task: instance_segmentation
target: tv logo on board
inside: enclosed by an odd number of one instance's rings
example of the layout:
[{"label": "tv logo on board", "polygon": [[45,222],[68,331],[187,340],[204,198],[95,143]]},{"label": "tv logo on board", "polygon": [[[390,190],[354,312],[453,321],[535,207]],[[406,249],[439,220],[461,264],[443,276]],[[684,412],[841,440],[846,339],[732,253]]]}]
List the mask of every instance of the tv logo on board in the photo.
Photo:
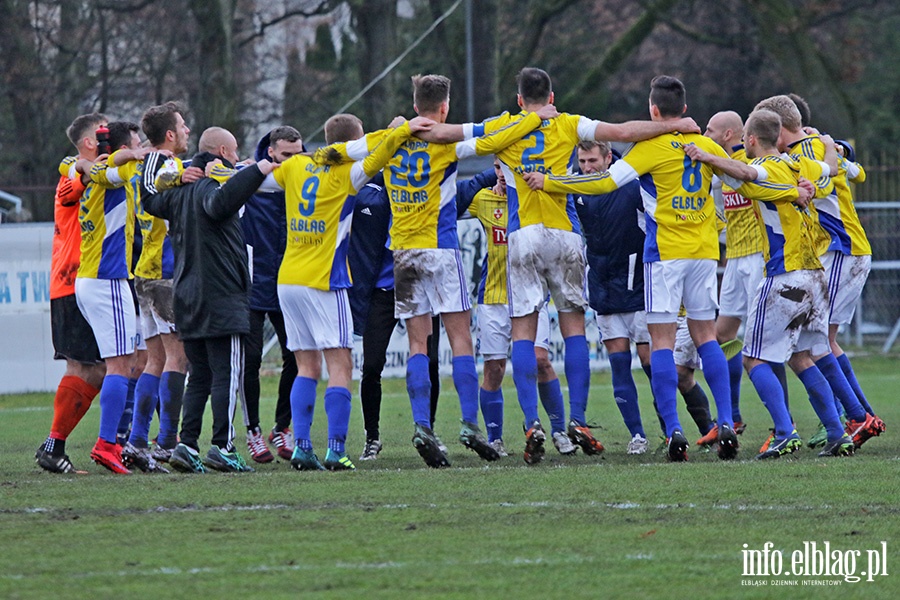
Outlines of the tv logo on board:
[{"label": "tv logo on board", "polygon": [[872,582],[878,577],[887,577],[887,542],[882,540],[880,548],[861,550],[832,548],[830,542],[803,541],[802,548],[791,551],[776,549],[772,542],[766,542],[761,549],[751,549],[748,544],[742,544],[743,578],[773,577],[782,579],[742,579],[742,585],[760,586],[775,585],[828,586],[840,585],[844,582],[857,583],[861,581]]}]

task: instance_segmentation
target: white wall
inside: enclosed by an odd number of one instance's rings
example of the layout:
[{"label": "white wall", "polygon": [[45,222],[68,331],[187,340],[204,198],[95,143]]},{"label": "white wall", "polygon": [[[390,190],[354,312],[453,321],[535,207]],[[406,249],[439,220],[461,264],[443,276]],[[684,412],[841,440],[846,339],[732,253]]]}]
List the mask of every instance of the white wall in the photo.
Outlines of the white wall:
[{"label": "white wall", "polygon": [[53,223],[5,224],[0,227],[0,393],[10,393],[55,390],[65,368],[65,361],[54,361],[50,325],[49,283],[53,228]]}]

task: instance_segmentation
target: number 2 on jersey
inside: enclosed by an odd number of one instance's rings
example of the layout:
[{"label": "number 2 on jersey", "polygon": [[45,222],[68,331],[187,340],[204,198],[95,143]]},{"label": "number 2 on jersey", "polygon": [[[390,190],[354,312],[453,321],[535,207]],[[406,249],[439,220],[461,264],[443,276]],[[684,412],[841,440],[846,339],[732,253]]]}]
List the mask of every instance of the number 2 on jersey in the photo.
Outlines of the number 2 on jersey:
[{"label": "number 2 on jersey", "polygon": [[429,155],[425,152],[414,152],[410,154],[402,148],[397,151],[397,155],[401,160],[399,165],[393,165],[390,167],[391,173],[391,184],[400,187],[410,186],[416,188],[424,187],[427,183],[430,172],[430,160]]},{"label": "number 2 on jersey", "polygon": [[318,177],[311,177],[305,181],[301,189],[301,200],[299,203],[298,208],[301,215],[307,217],[312,215],[315,209],[316,196],[319,185],[319,181]]},{"label": "number 2 on jersey", "polygon": [[545,149],[544,133],[540,131],[534,131],[523,138],[523,140],[534,140],[534,145],[523,150],[521,162],[526,171],[532,171],[543,170],[544,160],[541,158],[533,158],[537,155],[540,155]]}]

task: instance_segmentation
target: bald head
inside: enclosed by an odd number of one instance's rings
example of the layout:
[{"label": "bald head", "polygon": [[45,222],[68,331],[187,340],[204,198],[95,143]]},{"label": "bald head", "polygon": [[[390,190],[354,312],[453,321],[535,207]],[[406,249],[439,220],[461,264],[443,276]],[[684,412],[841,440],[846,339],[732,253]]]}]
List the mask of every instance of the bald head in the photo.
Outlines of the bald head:
[{"label": "bald head", "polygon": [[238,161],[237,149],[238,147],[236,139],[230,131],[220,127],[210,127],[203,132],[198,143],[198,147],[201,152],[208,152],[225,159],[235,165]]},{"label": "bald head", "polygon": [[722,111],[713,115],[708,122],[706,131],[704,135],[719,144],[726,152],[730,154],[733,146],[738,145],[741,139],[743,124],[742,120],[739,114],[733,111]]}]

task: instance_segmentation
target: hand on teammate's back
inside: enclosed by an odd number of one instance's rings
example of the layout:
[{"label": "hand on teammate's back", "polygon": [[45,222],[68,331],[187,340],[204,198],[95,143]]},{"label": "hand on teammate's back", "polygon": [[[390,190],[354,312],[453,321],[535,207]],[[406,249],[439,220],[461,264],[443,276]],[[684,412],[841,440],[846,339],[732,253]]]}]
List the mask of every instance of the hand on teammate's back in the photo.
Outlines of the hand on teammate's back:
[{"label": "hand on teammate's back", "polygon": [[684,149],[686,155],[694,161],[707,162],[709,154],[699,148],[699,147],[692,143],[682,145],[683,151]]},{"label": "hand on teammate's back", "polygon": [[392,129],[398,127],[406,122],[406,118],[401,115],[398,115],[389,123],[388,128]]},{"label": "hand on teammate's back", "polygon": [[700,134],[702,131],[693,118],[685,117],[673,122],[674,130],[683,133],[693,133]]},{"label": "hand on teammate's back", "polygon": [[429,131],[437,123],[430,119],[423,117],[417,117],[409,121],[409,125],[410,129],[413,134],[425,131]]},{"label": "hand on teammate's back", "polygon": [[548,104],[535,111],[542,120],[547,120],[552,119],[560,115],[556,108],[553,104]]},{"label": "hand on teammate's back", "polygon": [[798,199],[794,202],[802,209],[806,209],[810,200],[814,197],[816,189],[813,183],[806,179],[807,178],[800,177],[798,181]]},{"label": "hand on teammate's back", "polygon": [[540,172],[532,171],[523,174],[523,178],[532,190],[539,190],[543,189],[544,183],[544,174]]},{"label": "hand on teammate's back", "polygon": [[263,159],[255,163],[257,167],[263,175],[268,176],[275,169],[280,165],[265,159]]},{"label": "hand on teammate's back", "polygon": [[183,172],[181,176],[181,180],[183,184],[188,184],[193,183],[207,176],[205,172],[198,167],[187,167]]}]

